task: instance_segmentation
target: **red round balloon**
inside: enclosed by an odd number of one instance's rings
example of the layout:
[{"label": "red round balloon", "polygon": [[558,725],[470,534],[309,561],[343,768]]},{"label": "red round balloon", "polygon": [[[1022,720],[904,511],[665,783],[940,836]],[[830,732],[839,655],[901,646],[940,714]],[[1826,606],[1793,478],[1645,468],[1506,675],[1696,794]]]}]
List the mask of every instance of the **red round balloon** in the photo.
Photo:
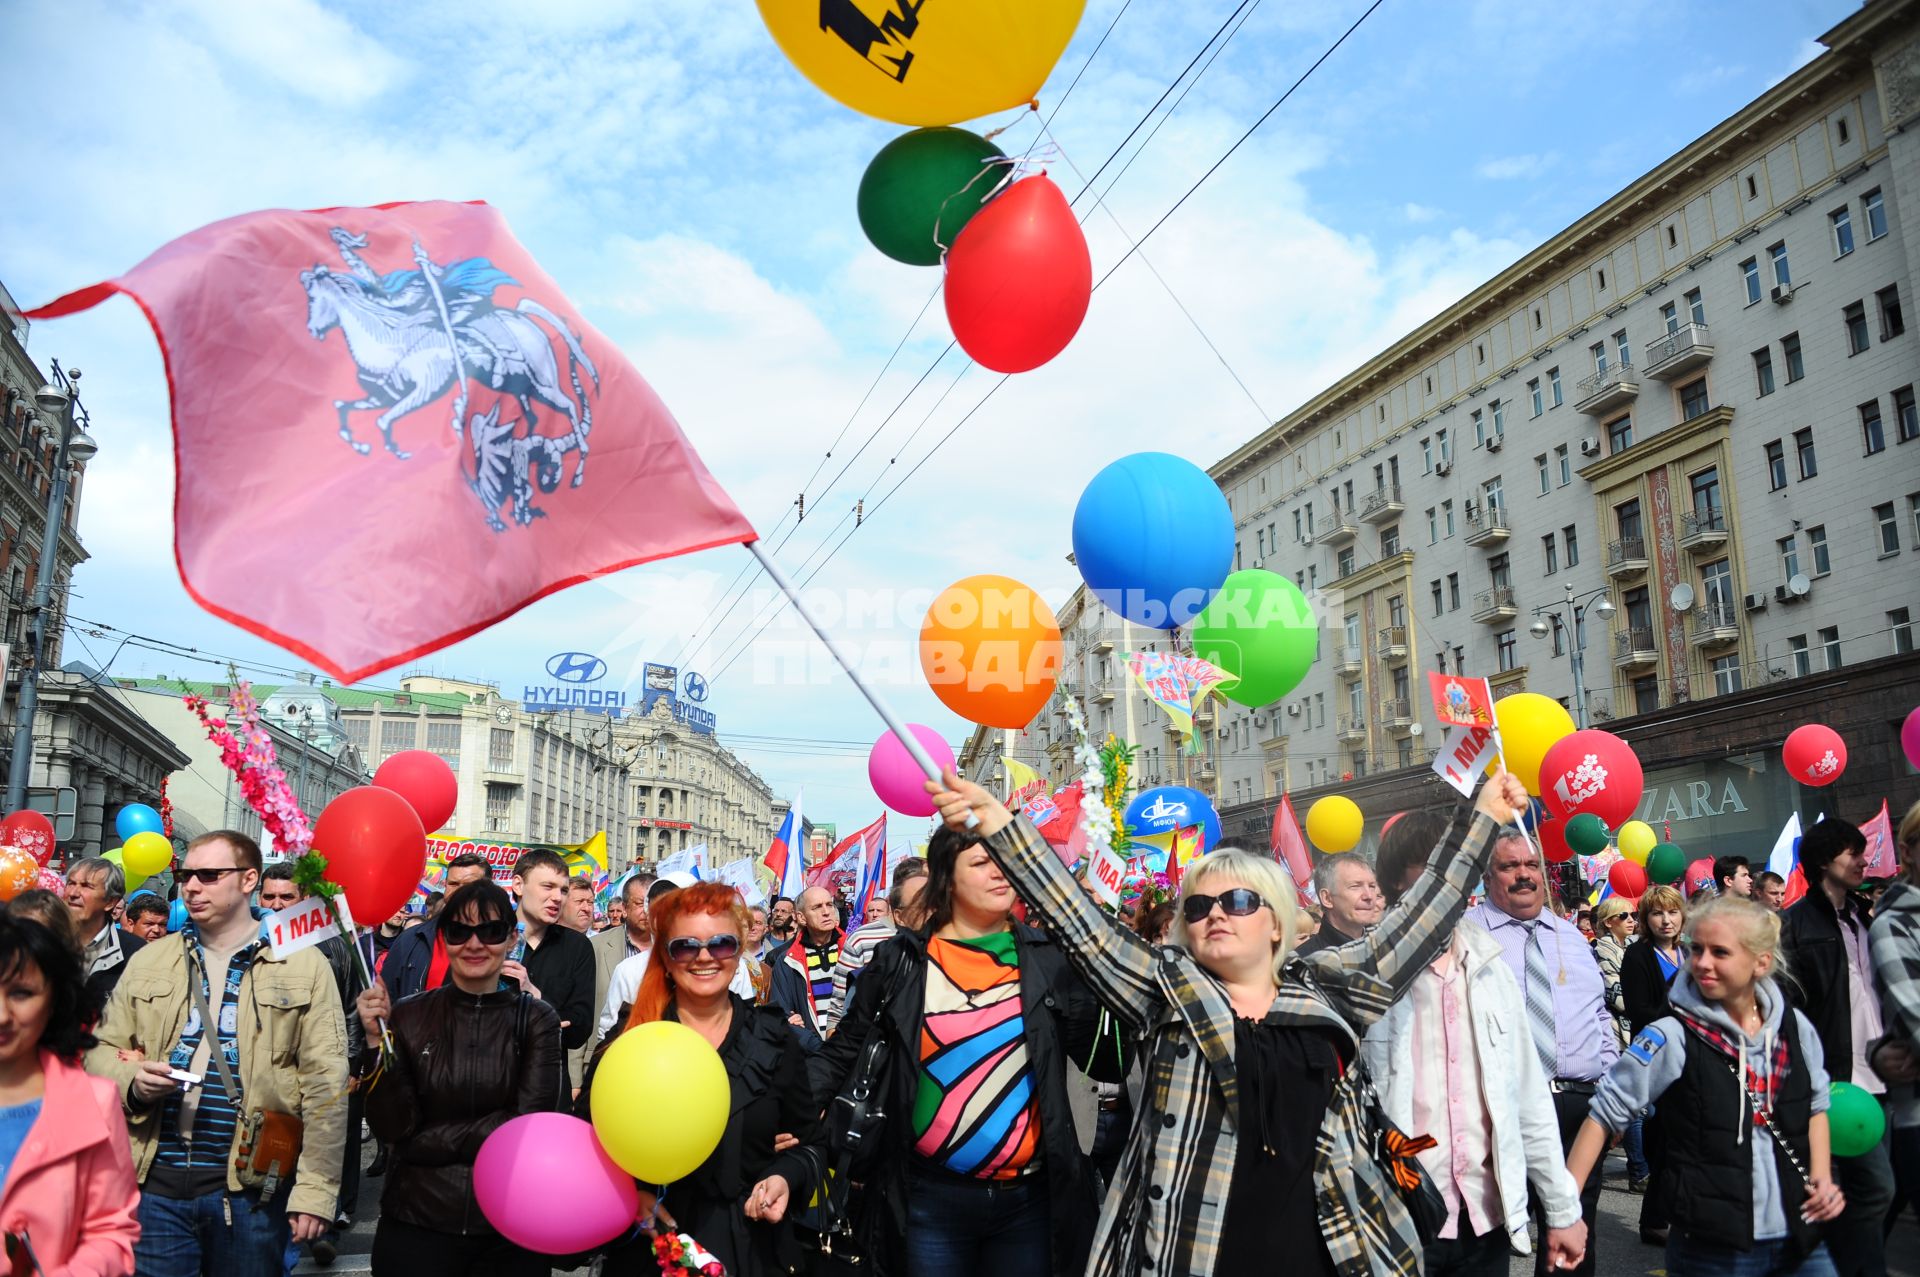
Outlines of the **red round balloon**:
[{"label": "red round balloon", "polygon": [[1810,786],[1823,787],[1838,779],[1847,764],[1848,753],[1844,740],[1832,729],[1822,724],[1808,724],[1796,729],[1787,737],[1783,749],[1783,759],[1788,772],[1797,780]]},{"label": "red round balloon", "polygon": [[1640,865],[1624,859],[1609,867],[1608,880],[1614,894],[1631,899],[1639,899],[1649,887],[1649,882],[1645,869]]},{"label": "red round balloon", "polygon": [[457,806],[458,784],[453,770],[439,755],[422,750],[408,750],[389,756],[376,771],[373,778],[374,785],[397,792],[413,807],[426,831],[438,830],[450,821]]},{"label": "red round balloon", "polygon": [[400,794],[380,786],[364,786],[346,791],[330,802],[314,825],[312,849],[327,858],[326,878],[344,889],[356,924],[372,926],[388,919],[410,900],[426,869],[426,833],[414,808]]},{"label": "red round balloon", "polygon": [[1641,765],[1628,744],[1610,732],[1589,728],[1563,737],[1547,749],[1540,766],[1541,798],[1552,813],[1563,821],[1584,811],[1598,815],[1610,830],[1632,818],[1645,787]]},{"label": "red round balloon", "polygon": [[1085,237],[1064,195],[1045,174],[1017,181],[978,212],[959,233],[946,257],[944,299],[951,330],[965,353],[982,366],[1001,373],[1025,372],[1050,361],[1072,341],[1087,313],[1092,285],[1091,260]]},{"label": "red round balloon", "polygon": [[1543,823],[1537,827],[1538,840],[1543,858],[1549,863],[1558,864],[1574,859],[1576,852],[1566,843],[1564,835],[1565,821],[1557,820]]},{"label": "red round balloon", "polygon": [[31,857],[39,868],[43,868],[49,863],[55,848],[55,838],[52,824],[44,814],[33,810],[23,810],[12,813],[0,821],[0,844],[19,847]]}]

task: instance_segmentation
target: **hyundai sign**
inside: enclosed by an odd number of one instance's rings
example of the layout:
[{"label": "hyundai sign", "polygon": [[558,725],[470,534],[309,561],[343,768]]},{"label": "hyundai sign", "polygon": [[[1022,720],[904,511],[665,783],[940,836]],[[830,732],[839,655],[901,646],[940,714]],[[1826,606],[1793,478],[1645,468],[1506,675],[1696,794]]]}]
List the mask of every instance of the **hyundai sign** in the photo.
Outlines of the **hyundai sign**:
[{"label": "hyundai sign", "polygon": [[535,713],[574,710],[618,716],[625,711],[626,693],[618,688],[593,686],[605,680],[609,670],[607,662],[592,653],[573,651],[554,654],[544,663],[548,681],[523,688],[522,705],[527,712]]},{"label": "hyundai sign", "polygon": [[682,682],[676,667],[649,662],[643,668],[643,691],[639,712],[642,716],[649,714],[657,702],[665,701],[676,723],[696,732],[712,736],[717,725],[714,714],[695,703],[707,699],[708,687],[705,677],[690,671]]}]

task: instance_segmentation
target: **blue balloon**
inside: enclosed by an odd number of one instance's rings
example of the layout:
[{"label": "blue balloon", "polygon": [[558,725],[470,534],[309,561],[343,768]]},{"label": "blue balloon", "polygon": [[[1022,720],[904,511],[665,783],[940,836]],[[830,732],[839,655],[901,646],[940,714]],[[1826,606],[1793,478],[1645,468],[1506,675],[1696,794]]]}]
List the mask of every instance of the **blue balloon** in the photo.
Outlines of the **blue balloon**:
[{"label": "blue balloon", "polygon": [[1219,818],[1210,799],[1197,789],[1181,786],[1161,786],[1143,791],[1129,803],[1123,814],[1124,823],[1132,836],[1157,835],[1198,824],[1203,828],[1203,850],[1210,851],[1219,844],[1223,833]]},{"label": "blue balloon", "polygon": [[185,902],[176,898],[170,905],[168,921],[167,925],[169,932],[178,932],[185,926],[189,919]]},{"label": "blue balloon", "polygon": [[140,832],[164,833],[164,823],[158,811],[148,805],[135,803],[123,806],[116,816],[116,831],[122,844]]},{"label": "blue balloon", "polygon": [[1182,458],[1162,453],[1136,453],[1117,460],[1095,475],[1079,499],[1071,528],[1075,563],[1087,586],[1101,601],[1131,622],[1167,630],[1189,623],[1210,602],[1231,569],[1234,546],[1233,516],[1223,492],[1205,471]]}]

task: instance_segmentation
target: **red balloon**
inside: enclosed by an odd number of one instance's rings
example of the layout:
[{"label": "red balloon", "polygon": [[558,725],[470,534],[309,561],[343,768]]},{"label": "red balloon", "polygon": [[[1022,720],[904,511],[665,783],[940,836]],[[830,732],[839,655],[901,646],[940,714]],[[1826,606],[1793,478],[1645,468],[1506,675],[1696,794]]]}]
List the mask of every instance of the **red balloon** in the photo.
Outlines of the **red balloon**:
[{"label": "red balloon", "polygon": [[1548,748],[1540,767],[1542,801],[1561,821],[1583,812],[1592,812],[1612,830],[1631,818],[1644,790],[1643,768],[1627,743],[1611,733],[1589,728],[1563,737]]},{"label": "red balloon", "polygon": [[1609,884],[1615,894],[1631,899],[1639,899],[1649,887],[1649,882],[1645,869],[1640,865],[1623,859],[1610,867],[1608,875]]},{"label": "red balloon", "polygon": [[1844,740],[1832,729],[1822,724],[1808,724],[1796,729],[1787,737],[1783,749],[1783,759],[1788,772],[1797,780],[1810,786],[1823,787],[1837,779],[1846,767],[1848,755]]},{"label": "red balloon", "polygon": [[946,257],[944,299],[951,330],[965,352],[983,367],[1002,373],[1026,372],[1051,360],[1073,340],[1088,310],[1092,283],[1090,255],[1083,232],[1064,196],[1046,175],[1039,174],[1017,182],[981,209],[959,233]]},{"label": "red balloon", "polygon": [[19,847],[33,859],[38,867],[43,868],[48,864],[55,848],[55,839],[52,824],[44,814],[33,810],[23,810],[12,813],[0,821],[0,844]]},{"label": "red balloon", "polygon": [[413,807],[426,831],[439,830],[451,820],[457,805],[458,793],[457,779],[451,768],[439,755],[422,750],[408,750],[389,756],[376,771],[373,778],[374,785],[397,792]]},{"label": "red balloon", "polygon": [[425,831],[416,810],[396,792],[379,786],[364,786],[346,791],[330,802],[314,825],[312,849],[327,858],[326,878],[344,889],[356,924],[373,927],[391,916],[409,901],[425,872],[427,852]]},{"label": "red balloon", "polygon": [[1539,842],[1543,858],[1549,863],[1559,864],[1571,860],[1577,855],[1564,839],[1565,821],[1552,821],[1543,823],[1537,829]]}]

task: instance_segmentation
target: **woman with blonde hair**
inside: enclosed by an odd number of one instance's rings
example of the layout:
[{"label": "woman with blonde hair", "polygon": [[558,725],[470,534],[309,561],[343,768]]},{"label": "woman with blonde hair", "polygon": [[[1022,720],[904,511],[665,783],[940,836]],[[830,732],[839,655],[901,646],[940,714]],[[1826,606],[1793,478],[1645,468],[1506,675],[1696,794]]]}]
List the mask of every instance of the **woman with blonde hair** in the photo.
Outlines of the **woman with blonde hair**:
[{"label": "woman with blonde hair", "polygon": [[1886,1224],[1890,1230],[1907,1205],[1920,1210],[1920,1068],[1915,1067],[1920,1058],[1920,802],[1913,804],[1899,823],[1895,835],[1901,873],[1878,903],[1869,934],[1869,952],[1881,989],[1885,1038],[1872,1050],[1872,1065],[1889,1084],[1885,1102],[1892,1128],[1890,1143],[1896,1183],[1895,1201]]}]

